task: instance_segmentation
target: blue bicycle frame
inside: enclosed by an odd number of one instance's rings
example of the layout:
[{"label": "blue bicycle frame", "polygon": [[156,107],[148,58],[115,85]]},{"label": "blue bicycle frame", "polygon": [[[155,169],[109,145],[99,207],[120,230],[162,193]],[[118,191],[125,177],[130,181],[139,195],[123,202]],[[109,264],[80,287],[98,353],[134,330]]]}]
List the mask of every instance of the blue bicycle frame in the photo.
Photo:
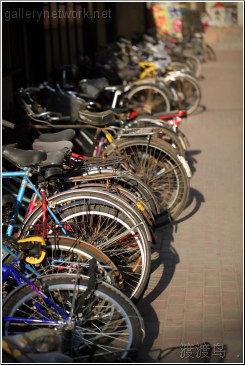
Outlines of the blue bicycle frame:
[{"label": "blue bicycle frame", "polygon": [[[23,171],[6,172],[2,172],[2,178],[8,178],[21,177],[22,179],[21,185],[17,194],[15,207],[9,222],[7,230],[5,234],[8,236],[12,236],[17,220],[17,216],[22,202],[24,197],[27,186],[29,184],[31,188],[36,194],[39,199],[42,200],[41,194],[37,188],[30,179],[31,173],[31,169],[26,167]],[[60,226],[60,221],[49,206],[47,204],[47,209],[49,213],[54,220],[55,223]],[[17,256],[7,247],[3,243],[3,249],[10,254],[15,257]],[[25,267],[33,273],[38,274],[30,265],[26,263]],[[68,235],[68,234],[64,227],[61,227],[63,234]]]},{"label": "blue bicycle frame", "polygon": [[[32,182],[29,177],[31,174],[31,169],[27,167],[24,171],[8,172],[3,172],[1,177],[5,178],[22,177],[22,181],[17,195],[16,200],[15,208],[9,222],[6,234],[7,236],[11,236],[13,233],[15,224],[16,224],[18,212],[19,212],[20,206],[23,200],[27,185],[28,183],[41,201],[42,199],[41,195],[40,193],[36,187]],[[55,223],[59,224],[60,222],[59,220],[52,210],[48,205],[47,209],[53,219],[54,219]],[[63,233],[66,234],[66,229],[62,228]]]},{"label": "blue bicycle frame", "polygon": [[[49,298],[48,298],[46,294],[42,292],[40,288],[37,287],[34,283],[30,281],[22,274],[15,269],[14,265],[17,263],[15,259],[12,264],[8,265],[2,265],[2,283],[5,283],[10,276],[14,278],[18,285],[23,285],[23,282],[29,286],[48,304],[59,313],[64,320],[68,320],[69,316]],[[3,321],[8,322],[6,321],[11,321],[29,323],[40,323],[50,325],[56,325],[63,322],[61,320],[57,321],[49,319],[48,314],[41,309],[37,302],[35,303],[36,309],[42,314],[45,319],[37,319],[18,317],[3,317]]]}]

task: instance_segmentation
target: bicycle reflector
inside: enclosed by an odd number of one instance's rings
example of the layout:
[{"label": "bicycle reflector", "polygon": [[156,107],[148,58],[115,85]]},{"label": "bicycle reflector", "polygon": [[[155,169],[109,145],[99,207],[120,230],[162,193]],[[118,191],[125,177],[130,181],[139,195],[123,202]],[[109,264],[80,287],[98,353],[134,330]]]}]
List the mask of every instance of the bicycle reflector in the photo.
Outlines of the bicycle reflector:
[{"label": "bicycle reflector", "polygon": [[34,236],[18,240],[17,243],[21,245],[21,250],[24,254],[24,259],[27,263],[35,265],[39,264],[44,260],[46,253],[46,244],[45,240],[41,237],[37,236]]}]

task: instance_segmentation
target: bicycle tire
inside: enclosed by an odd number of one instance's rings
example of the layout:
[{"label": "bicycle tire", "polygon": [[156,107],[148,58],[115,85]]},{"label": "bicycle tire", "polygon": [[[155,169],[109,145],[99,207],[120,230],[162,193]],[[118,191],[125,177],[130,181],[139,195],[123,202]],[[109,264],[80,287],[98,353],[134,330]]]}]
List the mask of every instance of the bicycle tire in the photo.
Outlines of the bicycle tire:
[{"label": "bicycle tire", "polygon": [[[142,178],[145,183],[150,186],[152,190],[155,194],[158,201],[161,214],[166,214],[165,221],[168,222],[177,218],[184,208],[188,198],[189,192],[189,181],[184,167],[173,149],[164,141],[156,137],[152,137],[148,142],[146,138],[140,138],[122,139],[107,148],[108,155],[113,154],[121,155],[125,154],[131,157],[130,161],[135,171],[136,176]],[[163,179],[159,181],[159,175]]]},{"label": "bicycle tire", "polygon": [[[126,97],[128,101],[127,104],[135,105],[134,110],[138,111],[140,114],[144,113],[148,113],[152,114],[160,112],[167,112],[171,110],[171,107],[169,97],[165,90],[157,85],[151,84],[141,84],[133,86],[126,94]],[[137,105],[139,105],[141,109],[137,110]]]},{"label": "bicycle tire", "polygon": [[164,76],[164,81],[168,86],[172,92],[175,106],[179,109],[185,109],[189,115],[195,112],[198,108],[201,102],[201,98],[202,96],[200,87],[194,77],[190,75],[180,72],[172,73],[170,72],[165,78]]},{"label": "bicycle tire", "polygon": [[81,184],[85,185],[92,182],[100,182],[107,185],[109,190],[114,187],[117,186],[127,189],[130,192],[134,194],[134,196],[142,200],[144,204],[150,215],[152,214],[155,216],[157,213],[157,203],[153,194],[148,186],[146,185],[139,179],[128,171],[123,170],[115,171],[109,168],[103,169],[94,169],[90,171],[84,171],[80,169],[74,170],[70,176],[68,176],[67,182],[71,181],[77,184],[78,182],[77,188]]},{"label": "bicycle tire", "polygon": [[132,122],[128,123],[129,128],[130,127],[138,127],[138,128],[142,127],[142,128],[151,126],[160,127],[161,131],[158,135],[158,137],[169,143],[175,150],[179,155],[185,156],[185,149],[181,140],[179,139],[178,132],[174,132],[163,120],[157,118],[153,119],[148,116],[140,116],[140,118],[135,120]]},{"label": "bicycle tire", "polygon": [[204,44],[205,59],[209,61],[217,61],[217,57],[215,52],[213,48],[208,44]]},{"label": "bicycle tire", "polygon": [[[143,293],[149,280],[151,263],[151,234],[148,228],[147,223],[140,219],[139,211],[134,210],[126,201],[119,197],[104,191],[99,192],[95,189],[87,189],[72,189],[49,198],[49,204],[55,207],[55,212],[60,218],[62,225],[66,227],[68,234],[80,240],[96,246],[104,252],[114,263],[118,268],[124,279],[124,292],[133,300],[138,300]],[[40,234],[40,230],[42,226],[42,211],[40,206],[32,212],[23,224],[22,235]],[[47,220],[49,225],[54,225],[53,219],[48,215]],[[50,228],[50,235],[54,228]]]},{"label": "bicycle tire", "polygon": [[108,186],[108,182],[102,182],[104,181],[99,182],[95,181],[94,182],[90,181],[88,182],[81,182],[81,184],[77,185],[76,188],[93,188],[101,190],[109,191],[109,192],[114,194],[118,194],[129,201],[130,205],[134,208],[139,209],[139,210],[142,215],[144,219],[148,224],[150,230],[152,230],[154,226],[155,222],[155,216],[149,208],[147,202],[140,197],[136,195],[131,191],[129,189],[125,188],[121,185],[114,183],[110,186]]},{"label": "bicycle tire", "polygon": [[[47,276],[42,278],[41,282],[47,296],[56,303],[56,305],[70,313],[71,308],[76,309],[72,304],[72,300],[78,292],[75,304],[78,308],[73,320],[73,326],[68,332],[60,329],[61,325],[52,325],[52,328],[56,327],[61,334],[63,341],[66,345],[66,353],[73,357],[78,357],[82,360],[93,358],[100,362],[104,362],[119,359],[125,359],[129,353],[135,356],[138,348],[142,341],[144,334],[144,328],[141,317],[137,309],[128,298],[115,288],[105,283],[98,283],[89,298],[85,300],[82,305],[79,300],[89,286],[89,279],[80,277],[77,286],[75,286],[76,275],[67,275],[57,274]],[[41,321],[48,318],[62,322],[60,314],[56,312],[54,308],[50,310],[45,299],[29,286],[23,285],[14,290],[4,303],[2,312],[4,317],[12,317],[16,316],[24,319],[20,326],[17,325],[16,321],[3,321],[3,335],[9,335],[18,330],[23,333],[38,326],[39,329],[42,325],[42,322],[37,324],[27,324],[24,320],[27,316]],[[40,311],[35,308],[39,305]]]},{"label": "bicycle tire", "polygon": [[[96,277],[120,288],[120,283],[121,277],[118,269],[105,253],[104,253],[96,247],[75,238],[63,236],[49,236],[45,238],[46,244],[45,250],[46,254],[44,259],[39,265],[31,265],[25,266],[21,264],[20,269],[24,270],[27,277],[31,279],[36,277],[58,273],[66,273],[68,274],[77,272],[78,268],[78,261],[79,263],[79,274],[81,275],[88,276],[89,261],[92,259],[96,260],[98,268],[98,272],[96,273]],[[3,264],[6,265],[12,263],[14,256],[8,254],[3,259]],[[11,290],[15,287],[11,281],[11,283]],[[28,270],[31,267],[33,271]]]},{"label": "bicycle tire", "polygon": [[119,285],[115,282],[118,274],[118,270],[117,268],[109,257],[95,246],[71,237],[61,236],[56,237],[54,236],[49,236],[45,239],[47,243],[46,258],[36,269],[40,275],[52,274],[65,272],[69,274],[77,270],[77,263],[79,260],[80,266],[79,274],[86,276],[88,275],[88,261],[94,258],[97,262],[99,270],[97,274],[102,279],[107,281],[111,284]]},{"label": "bicycle tire", "polygon": [[186,57],[186,61],[185,61],[187,65],[192,71],[193,75],[197,78],[201,76],[202,66],[200,61],[199,58],[194,55],[189,55],[187,56]]},{"label": "bicycle tire", "polygon": [[184,51],[183,56],[179,55],[174,55],[172,64],[171,65],[175,70],[180,71],[188,72],[189,73],[197,78],[201,75],[201,71],[202,67],[199,58],[194,55],[189,54],[189,52],[185,52]]},{"label": "bicycle tire", "polygon": [[180,130],[180,129],[179,127],[176,132],[176,134],[177,134],[182,146],[185,151],[187,151],[190,146],[190,143],[188,139],[184,133]]},{"label": "bicycle tire", "polygon": [[165,128],[161,128],[162,133],[159,136],[160,138],[168,143],[175,152],[175,153],[184,157],[185,157],[186,153],[186,149],[182,142],[181,138],[177,130],[175,133],[171,128],[163,127]]}]

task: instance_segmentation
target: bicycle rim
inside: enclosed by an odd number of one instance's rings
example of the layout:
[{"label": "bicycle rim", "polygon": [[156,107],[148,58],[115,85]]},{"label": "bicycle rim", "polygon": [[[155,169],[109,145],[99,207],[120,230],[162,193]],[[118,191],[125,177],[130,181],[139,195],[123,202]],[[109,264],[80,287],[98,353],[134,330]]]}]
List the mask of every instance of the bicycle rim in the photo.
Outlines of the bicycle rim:
[{"label": "bicycle rim", "polygon": [[[52,328],[57,328],[66,347],[65,351],[69,356],[84,359],[88,359],[92,356],[100,362],[110,361],[114,359],[124,359],[128,354],[131,348],[137,349],[142,340],[142,327],[139,315],[135,307],[129,302],[125,296],[114,288],[103,283],[96,285],[95,289],[91,291],[89,298],[83,300],[84,293],[88,288],[88,280],[85,278],[80,278],[77,285],[75,286],[76,275],[52,275],[42,278],[42,286],[45,287],[45,295],[52,300],[55,304],[69,315],[73,308],[73,327],[67,330],[68,322],[64,320],[52,305],[48,304],[45,298],[26,285],[19,287],[3,306],[3,316],[13,317],[4,323],[4,335],[9,335],[15,333],[23,333],[41,327],[50,327],[49,323],[50,319],[58,324],[51,324]],[[36,319],[39,323],[28,323],[24,319]],[[23,321],[17,322],[13,319],[17,317],[23,318]],[[75,305],[73,305],[74,301],[75,296]]]},{"label": "bicycle rim", "polygon": [[[61,224],[65,227],[69,235],[94,246],[103,251],[114,263],[118,267],[123,278],[123,283],[122,290],[132,299],[139,299],[145,288],[150,274],[150,248],[149,235],[147,239],[144,228],[144,224],[130,211],[131,207],[127,204],[127,210],[119,205],[112,194],[108,194],[107,198],[102,193],[98,194],[95,189],[83,190],[75,190],[59,195],[50,200],[56,205],[55,213],[59,216]],[[24,227],[23,234],[37,234],[42,226],[42,214],[41,209],[37,209],[27,220]],[[54,223],[51,217],[48,215],[49,235],[54,234]]]},{"label": "bicycle rim", "polygon": [[181,76],[174,76],[174,80],[166,82],[175,96],[175,100],[176,106],[180,109],[186,109],[189,114],[193,113],[199,107],[201,100],[201,91],[199,86],[195,80],[191,76],[187,75]]},{"label": "bicycle rim", "polygon": [[133,106],[134,110],[140,114],[145,113],[155,114],[154,113],[170,111],[170,104],[169,99],[165,92],[158,87],[152,84],[153,85],[139,85],[133,88],[127,93],[127,97],[129,102]]},{"label": "bicycle rim", "polygon": [[154,193],[157,199],[161,213],[165,213],[174,219],[179,215],[184,208],[189,192],[189,182],[183,167],[180,161],[167,143],[158,138],[153,138],[148,142],[145,138],[139,139],[133,138],[118,143],[116,147],[108,148],[108,154],[116,153],[121,155],[125,154],[131,157],[130,162],[135,172],[136,176],[141,178],[146,184],[148,184]]}]

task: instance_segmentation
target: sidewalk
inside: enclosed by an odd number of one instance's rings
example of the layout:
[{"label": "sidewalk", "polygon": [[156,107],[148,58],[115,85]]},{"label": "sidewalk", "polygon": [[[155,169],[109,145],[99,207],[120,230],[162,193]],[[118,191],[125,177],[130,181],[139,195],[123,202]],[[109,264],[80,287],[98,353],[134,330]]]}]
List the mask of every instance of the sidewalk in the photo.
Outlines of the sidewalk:
[{"label": "sidewalk", "polygon": [[242,50],[243,44],[243,39],[242,35],[243,31],[242,27],[236,26],[232,26],[234,27],[222,27],[224,28],[212,27],[208,28],[205,34],[205,41],[212,46],[217,50]]},{"label": "sidewalk", "polygon": [[[217,62],[204,64],[203,69],[204,80],[200,81],[203,95],[203,103],[208,110],[191,116],[183,123],[182,130],[189,138],[191,145],[188,157],[194,173],[191,182],[191,191],[189,204],[176,224],[157,230],[158,243],[153,258],[153,270],[148,289],[138,307],[145,321],[146,337],[141,349],[138,362],[154,363],[160,354],[159,362],[173,363],[190,362],[187,355],[188,346],[208,342],[222,353],[223,348],[217,344],[225,344],[229,347],[225,363],[243,363],[243,217],[243,158],[243,98],[243,67],[242,52],[239,31],[236,35],[216,43]],[[164,357],[161,350],[175,346],[183,346]],[[200,357],[194,362],[205,362]],[[231,44],[236,44],[235,51]],[[215,358],[218,363],[219,356]]]}]

